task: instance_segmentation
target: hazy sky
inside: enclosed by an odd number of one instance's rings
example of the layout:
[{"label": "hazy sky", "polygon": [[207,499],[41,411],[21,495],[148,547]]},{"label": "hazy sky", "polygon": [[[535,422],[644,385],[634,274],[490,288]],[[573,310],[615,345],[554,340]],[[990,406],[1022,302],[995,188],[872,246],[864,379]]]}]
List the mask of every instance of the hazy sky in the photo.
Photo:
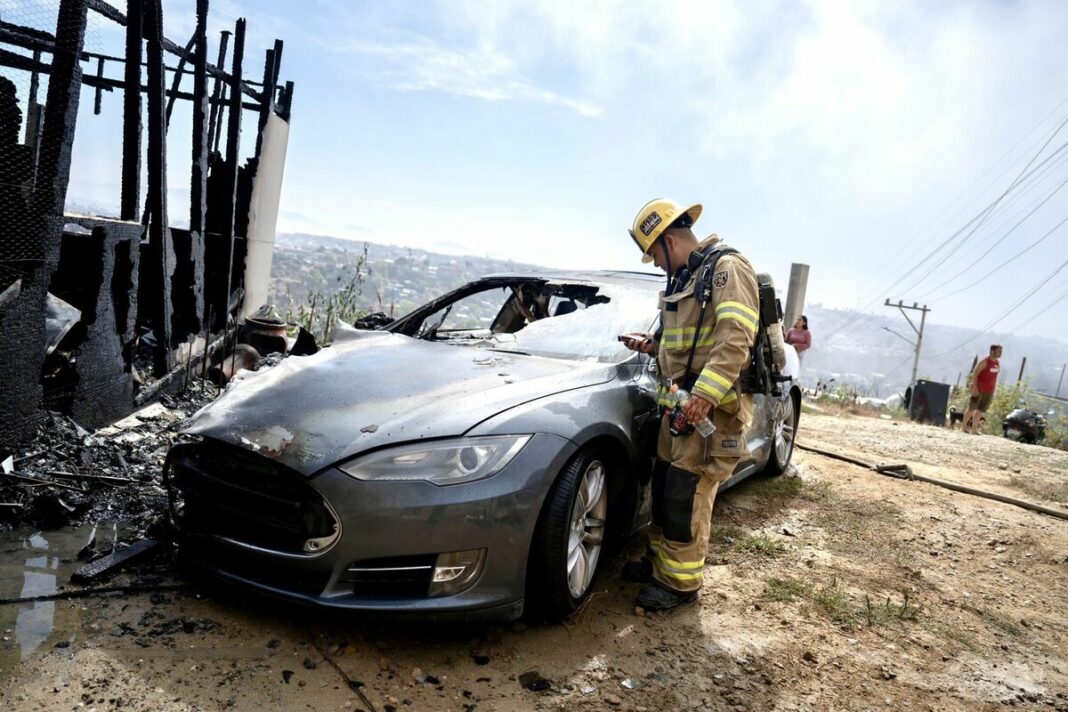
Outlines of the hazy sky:
[{"label": "hazy sky", "polygon": [[[275,36],[285,39],[282,76],[297,83],[279,230],[326,234],[452,252],[469,252],[561,267],[643,268],[626,231],[641,204],[658,195],[705,204],[697,232],[717,232],[785,286],[791,261],[811,264],[808,301],[878,310],[885,297],[930,302],[933,322],[984,328],[1068,259],[1068,223],[1011,263],[1004,264],[1068,217],[1068,188],[1054,192],[1068,177],[1068,126],[1053,135],[1068,113],[1068,5],[1063,2],[581,2],[337,2],[234,2],[212,2],[212,31],[249,17],[249,61],[258,75],[264,50]],[[993,330],[1066,337],[1068,297],[1029,323],[1024,322],[1068,292],[1068,266]],[[104,140],[84,140],[71,195],[91,197],[109,180],[90,158]],[[188,138],[172,136],[172,214],[184,219]],[[192,30],[192,0],[165,2],[167,34],[182,45]],[[1009,186],[1048,139],[1050,143],[1029,168],[1040,167],[980,222],[968,223]],[[105,118],[111,132],[122,105],[118,95],[105,97]],[[78,137],[98,130],[82,122]]]}]

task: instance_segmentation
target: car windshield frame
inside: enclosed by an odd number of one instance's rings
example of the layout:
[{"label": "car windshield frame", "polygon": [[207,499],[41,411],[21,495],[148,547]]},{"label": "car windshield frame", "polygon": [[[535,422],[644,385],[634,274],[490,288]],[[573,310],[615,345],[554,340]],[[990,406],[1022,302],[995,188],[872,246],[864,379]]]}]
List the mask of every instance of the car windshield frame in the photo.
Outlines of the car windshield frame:
[{"label": "car windshield frame", "polygon": [[[621,364],[637,355],[620,344],[618,335],[638,331],[654,331],[658,317],[657,302],[660,285],[647,279],[623,276],[607,279],[591,275],[546,275],[532,274],[487,277],[467,283],[415,309],[382,329],[395,333],[443,344],[484,348],[505,353],[586,362]],[[488,328],[467,328],[438,331],[451,307],[467,297],[501,288],[508,292]],[[564,310],[558,309],[561,301],[572,302]],[[523,307],[523,299],[531,295],[535,296]]]}]

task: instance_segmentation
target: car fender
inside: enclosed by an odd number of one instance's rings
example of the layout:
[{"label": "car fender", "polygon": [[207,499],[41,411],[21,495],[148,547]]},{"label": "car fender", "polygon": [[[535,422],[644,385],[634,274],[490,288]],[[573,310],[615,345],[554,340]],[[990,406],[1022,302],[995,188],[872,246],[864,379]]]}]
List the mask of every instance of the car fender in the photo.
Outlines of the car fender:
[{"label": "car fender", "polygon": [[637,463],[641,458],[639,433],[647,418],[633,415],[634,411],[632,389],[620,387],[618,383],[593,385],[543,397],[511,408],[484,420],[466,432],[469,436],[528,433],[546,433],[565,438],[580,447],[598,438],[609,437],[619,445],[628,462]]}]

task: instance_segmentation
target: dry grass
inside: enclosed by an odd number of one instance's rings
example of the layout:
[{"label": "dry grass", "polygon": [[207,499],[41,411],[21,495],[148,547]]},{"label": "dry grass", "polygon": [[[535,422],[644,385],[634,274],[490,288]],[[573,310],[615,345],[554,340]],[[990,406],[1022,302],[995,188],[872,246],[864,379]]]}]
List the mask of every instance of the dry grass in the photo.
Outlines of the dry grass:
[{"label": "dry grass", "polygon": [[766,581],[764,599],[782,603],[801,602],[807,612],[819,614],[845,629],[872,628],[883,628],[889,625],[919,620],[923,611],[923,606],[914,602],[907,588],[900,591],[900,602],[893,596],[877,597],[864,593],[862,604],[856,604],[845,591],[837,578],[832,578],[829,583],[822,585],[794,578],[771,578]]},{"label": "dry grass", "polygon": [[1060,481],[1054,481],[1021,475],[1011,477],[1010,482],[1012,486],[1034,497],[1053,503],[1059,503],[1068,502],[1068,478]]}]

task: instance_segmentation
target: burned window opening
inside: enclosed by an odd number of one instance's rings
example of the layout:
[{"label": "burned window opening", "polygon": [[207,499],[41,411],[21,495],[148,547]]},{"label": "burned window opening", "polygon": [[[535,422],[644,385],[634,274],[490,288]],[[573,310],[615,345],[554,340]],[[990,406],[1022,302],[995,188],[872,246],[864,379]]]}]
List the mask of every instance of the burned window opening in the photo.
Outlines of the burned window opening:
[{"label": "burned window opening", "polygon": [[203,244],[198,235],[187,230],[172,229],[174,252],[174,270],[171,276],[171,289],[173,308],[171,315],[171,328],[172,348],[177,348],[178,344],[186,343],[192,337],[196,337],[202,328],[201,315],[203,311],[203,290],[195,276],[203,269]]}]

